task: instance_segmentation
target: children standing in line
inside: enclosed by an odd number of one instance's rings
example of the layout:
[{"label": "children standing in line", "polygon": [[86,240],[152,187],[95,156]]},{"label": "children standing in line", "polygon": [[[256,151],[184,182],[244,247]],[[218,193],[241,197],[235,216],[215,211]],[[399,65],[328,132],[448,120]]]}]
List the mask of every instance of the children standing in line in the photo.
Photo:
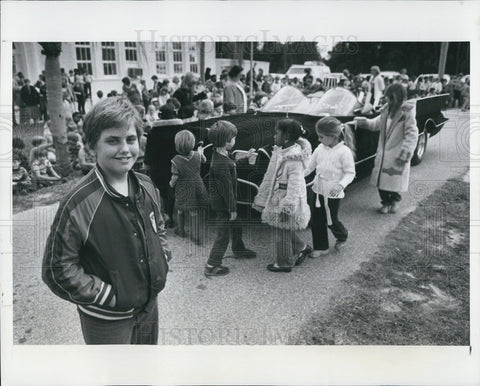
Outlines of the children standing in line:
[{"label": "children standing in line", "polygon": [[355,166],[352,152],[344,143],[342,139],[342,123],[334,117],[324,117],[317,122],[316,130],[320,143],[314,152],[305,173],[307,177],[314,169],[316,173],[312,188],[315,195],[315,200],[311,208],[312,214],[311,230],[314,250],[309,257],[315,258],[328,253],[329,246],[328,237],[328,227],[337,239],[335,246],[337,250],[343,246],[348,236],[348,231],[338,218],[340,201],[344,196],[344,190],[353,180],[355,176]]},{"label": "children standing in line", "polygon": [[211,251],[204,272],[206,276],[217,276],[229,274],[229,268],[222,265],[222,260],[230,241],[230,231],[232,234],[232,250],[235,258],[256,258],[256,253],[246,248],[242,239],[242,228],[237,219],[237,175],[235,162],[229,158],[228,153],[234,146],[237,133],[237,129],[235,125],[227,121],[219,120],[213,124],[208,133],[208,137],[214,148],[210,167],[209,178],[210,204],[216,213],[217,236]]},{"label": "children standing in line", "polygon": [[200,146],[197,152],[193,150],[195,143],[195,137],[189,130],[182,130],[175,135],[175,146],[178,153],[171,161],[172,165],[172,176],[170,182],[170,186],[175,189],[175,204],[177,211],[177,227],[174,232],[181,237],[185,237],[185,220],[190,219],[192,233],[191,234],[192,240],[198,245],[202,245],[201,229],[203,225],[201,220],[204,209],[208,203],[208,198],[205,186],[200,176],[200,171],[201,163],[205,163],[206,159],[203,154],[203,150]]},{"label": "children standing in line", "polygon": [[276,262],[267,266],[268,270],[275,272],[291,272],[292,266],[300,264],[313,249],[298,237],[296,231],[306,228],[310,219],[310,209],[307,202],[307,193],[304,172],[311,154],[311,144],[305,139],[300,137],[303,133],[303,129],[299,123],[291,119],[282,119],[277,123],[275,131],[275,144],[270,162],[253,205],[254,209],[262,211],[262,222],[269,224],[274,228],[274,232],[276,244]]}]

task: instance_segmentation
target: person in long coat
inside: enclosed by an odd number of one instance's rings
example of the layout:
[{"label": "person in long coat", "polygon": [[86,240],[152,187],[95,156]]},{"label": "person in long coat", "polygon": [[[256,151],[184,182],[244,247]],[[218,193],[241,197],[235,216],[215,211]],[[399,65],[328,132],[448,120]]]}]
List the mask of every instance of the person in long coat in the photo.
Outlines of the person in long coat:
[{"label": "person in long coat", "polygon": [[380,132],[376,156],[371,178],[371,183],[378,188],[382,206],[380,210],[381,214],[396,213],[398,209],[398,203],[402,198],[400,193],[408,190],[410,170],[410,161],[413,156],[418,141],[418,130],[415,117],[416,102],[412,100],[406,101],[406,91],[401,84],[391,84],[385,92],[387,103],[379,115],[372,119],[356,118],[358,127]]}]

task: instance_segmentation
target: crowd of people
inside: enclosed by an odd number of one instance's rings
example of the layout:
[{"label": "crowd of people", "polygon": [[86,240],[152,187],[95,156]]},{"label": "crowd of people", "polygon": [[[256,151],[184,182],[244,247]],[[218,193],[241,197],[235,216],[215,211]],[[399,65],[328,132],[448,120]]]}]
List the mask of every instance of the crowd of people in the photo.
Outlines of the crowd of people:
[{"label": "crowd of people", "polygon": [[[157,75],[152,75],[150,86],[145,79],[133,80],[127,77],[122,78],[122,91],[112,90],[105,95],[101,89],[96,92],[95,104],[109,97],[124,96],[136,107],[144,123],[144,133],[148,133],[155,124],[180,124],[259,109],[284,86],[294,86],[307,96],[334,86],[347,88],[355,94],[359,102],[374,109],[385,102],[384,91],[389,85],[399,83],[406,90],[407,98],[419,97],[449,93],[447,107],[456,107],[464,110],[469,109],[469,79],[463,81],[463,74],[459,74],[448,80],[432,76],[417,77],[408,75],[406,69],[402,69],[399,74],[393,77],[382,76],[379,66],[372,66],[370,75],[353,75],[346,68],[340,76],[314,79],[308,68],[302,78],[264,74],[262,69],[249,71],[245,74],[241,66],[236,65],[222,71],[218,78],[207,68],[203,80],[193,73],[187,73],[180,77],[174,76],[171,82],[167,79],[160,80]],[[13,183],[15,192],[23,192],[64,180],[54,170],[56,158],[47,110],[45,72],[41,73],[34,85],[19,72],[13,79],[13,99],[14,103],[13,122],[16,127],[15,108],[19,109],[20,126],[44,124],[43,136],[32,138],[32,148],[26,161],[22,152],[25,147],[22,138],[14,137]],[[66,120],[69,156],[73,168],[86,174],[95,164],[95,155],[85,144],[82,127],[85,113],[85,102],[92,99],[92,75],[79,69],[67,71],[61,69],[64,116]],[[135,166],[136,170],[143,170],[142,158],[145,150],[146,138],[142,137],[139,160]]]},{"label": "crowd of people", "polygon": [[[86,344],[158,344],[158,312],[157,295],[164,288],[172,254],[168,245],[166,228],[161,211],[160,196],[149,177],[132,171],[139,156],[144,125],[137,108],[127,98],[111,97],[97,103],[85,116],[83,131],[86,144],[96,152],[96,165],[61,202],[46,243],[42,266],[42,279],[56,295],[77,305]],[[270,226],[275,236],[274,262],[265,267],[272,272],[289,273],[309,257],[316,258],[330,253],[328,234],[329,228],[336,239],[335,248],[341,251],[348,239],[349,231],[340,220],[340,205],[345,189],[355,178],[353,154],[343,141],[343,124],[334,117],[322,117],[314,127],[320,143],[314,152],[301,124],[293,119],[285,118],[276,122],[273,152],[252,207],[261,213],[262,222]],[[204,274],[209,277],[228,275],[230,269],[222,263],[230,241],[235,259],[251,259],[256,257],[256,252],[248,248],[242,236],[242,223],[237,217],[237,161],[231,158],[229,152],[234,147],[238,130],[234,124],[226,120],[218,120],[209,128],[208,138],[213,147],[207,190],[200,175],[201,163],[206,162],[202,147],[194,151],[195,137],[189,130],[180,130],[175,137],[175,147],[178,153],[172,160],[172,178],[169,185],[174,187],[179,214],[192,220],[201,229],[205,229],[200,212],[209,205],[215,213],[216,237],[205,264]],[[408,186],[410,162],[417,142],[418,134],[412,101],[407,101],[407,91],[402,85],[393,83],[384,90],[387,105],[378,116],[372,119],[357,116],[358,126],[379,133],[380,137],[371,182],[378,190],[381,202],[380,214],[384,215],[397,213],[401,196]],[[305,177],[314,173],[312,189],[314,199],[309,202]],[[307,228],[311,219],[312,248],[299,232]],[[208,240],[193,232],[194,241],[201,243]],[[180,220],[176,234],[185,237]]]}]

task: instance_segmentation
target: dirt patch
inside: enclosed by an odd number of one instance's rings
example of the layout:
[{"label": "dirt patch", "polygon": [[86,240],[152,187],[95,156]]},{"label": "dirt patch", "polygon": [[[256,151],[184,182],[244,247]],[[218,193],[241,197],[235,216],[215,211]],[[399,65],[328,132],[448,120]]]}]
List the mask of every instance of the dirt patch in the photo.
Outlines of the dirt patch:
[{"label": "dirt patch", "polygon": [[445,185],[421,202],[416,210],[405,217],[387,237],[385,242],[367,262],[363,263],[358,271],[347,279],[341,289],[332,299],[326,312],[313,318],[302,330],[296,339],[295,344],[321,344],[336,345],[340,344],[415,345],[469,345],[469,182],[463,178],[447,181]]}]

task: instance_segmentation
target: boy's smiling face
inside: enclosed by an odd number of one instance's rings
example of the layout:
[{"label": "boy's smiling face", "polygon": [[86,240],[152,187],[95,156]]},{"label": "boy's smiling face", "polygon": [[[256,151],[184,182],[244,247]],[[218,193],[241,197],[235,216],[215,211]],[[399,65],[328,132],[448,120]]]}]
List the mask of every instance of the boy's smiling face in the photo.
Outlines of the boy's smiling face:
[{"label": "boy's smiling face", "polygon": [[130,124],[128,127],[120,128],[112,128],[102,131],[100,137],[95,146],[95,150],[98,163],[108,178],[118,179],[124,177],[133,166],[138,156],[139,148],[137,133],[134,125]]}]

